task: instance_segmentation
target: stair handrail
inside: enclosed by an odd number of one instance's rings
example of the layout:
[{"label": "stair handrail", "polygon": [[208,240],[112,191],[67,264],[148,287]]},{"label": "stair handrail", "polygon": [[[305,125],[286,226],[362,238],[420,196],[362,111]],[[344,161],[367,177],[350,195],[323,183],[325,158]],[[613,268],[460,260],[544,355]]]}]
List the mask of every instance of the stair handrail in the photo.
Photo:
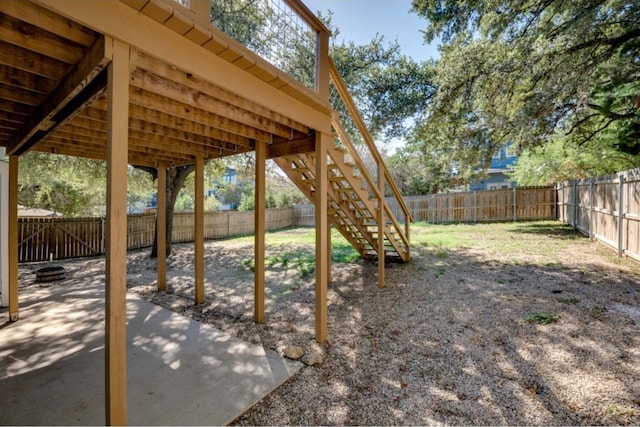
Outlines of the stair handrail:
[{"label": "stair handrail", "polygon": [[[401,230],[401,228],[387,203],[385,203],[384,196],[378,187],[374,182],[371,176],[368,172],[359,154],[344,127],[338,117],[332,117],[332,123],[334,127],[338,132],[341,139],[352,157],[358,168],[362,173],[369,187],[373,192],[375,197],[380,200],[385,212],[392,223],[397,230]],[[398,233],[401,237],[403,242],[408,249],[410,246],[407,233],[402,233]]]},{"label": "stair handrail", "polygon": [[329,56],[329,69],[331,78],[338,92],[356,125],[360,131],[369,150],[373,156],[376,163],[382,171],[387,182],[399,204],[405,216],[407,224],[413,221],[413,217],[393,179],[372,138],[368,131],[363,119],[358,110],[333,60]]}]

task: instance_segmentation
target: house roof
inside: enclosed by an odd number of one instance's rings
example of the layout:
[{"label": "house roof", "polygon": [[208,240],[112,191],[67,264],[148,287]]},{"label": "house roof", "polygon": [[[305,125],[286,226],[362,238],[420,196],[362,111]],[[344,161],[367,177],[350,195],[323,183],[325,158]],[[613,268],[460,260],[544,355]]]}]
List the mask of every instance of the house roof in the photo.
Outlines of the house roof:
[{"label": "house roof", "polygon": [[18,205],[18,217],[58,217],[62,215],[53,211],[48,210],[44,209],[34,208],[27,207],[22,205]]}]

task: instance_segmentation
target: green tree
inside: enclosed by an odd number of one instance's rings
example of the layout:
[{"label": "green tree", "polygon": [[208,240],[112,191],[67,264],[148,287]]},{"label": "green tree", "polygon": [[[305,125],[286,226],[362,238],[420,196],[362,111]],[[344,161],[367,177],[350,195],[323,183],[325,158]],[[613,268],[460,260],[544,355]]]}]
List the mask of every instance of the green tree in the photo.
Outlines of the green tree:
[{"label": "green tree", "polygon": [[19,185],[18,202],[26,206],[51,210],[70,217],[85,216],[91,216],[96,208],[103,205],[105,200],[106,178],[105,162],[66,156],[35,152],[30,152],[20,157],[19,170]]},{"label": "green tree", "polygon": [[[638,72],[640,45],[640,3],[620,0],[591,0],[568,2],[558,0],[506,1],[498,4],[483,0],[461,2],[454,0],[413,0],[413,10],[428,21],[425,33],[427,42],[439,37],[445,42],[436,72],[437,93],[427,122],[423,124],[425,135],[436,132],[446,134],[463,168],[489,159],[502,144],[511,141],[521,150],[544,145],[553,140],[559,140],[571,147],[595,144],[635,156],[634,164],[638,165],[640,150],[640,117],[639,110],[640,78]],[[531,156],[538,151],[528,151]]]},{"label": "green tree", "polygon": [[586,143],[581,146],[575,145],[572,141],[556,137],[543,146],[527,148],[522,152],[512,170],[507,174],[520,185],[549,185],[558,182],[604,175],[617,171],[625,170],[634,166],[633,157],[610,146],[606,146],[602,144]]},{"label": "green tree", "polygon": [[[417,62],[402,54],[397,41],[386,44],[383,37],[378,35],[367,44],[357,45],[351,41],[332,45],[331,53],[336,66],[367,125],[369,131],[374,138],[390,139],[396,137],[406,137],[414,123],[424,119],[428,103],[435,94],[435,88],[433,84],[434,63],[430,62]],[[343,118],[347,112],[341,111]],[[344,126],[351,127],[348,121]],[[340,111],[340,106],[335,105]]]},{"label": "green tree", "polygon": [[240,202],[238,206],[238,211],[244,212],[249,211],[255,210],[255,188],[251,187],[246,191],[241,194]]},{"label": "green tree", "polygon": [[449,153],[433,149],[428,152],[416,148],[411,141],[405,146],[398,150],[388,159],[387,163],[396,184],[402,194],[407,196],[432,194],[448,188],[455,184],[455,171],[452,167],[451,159]]}]

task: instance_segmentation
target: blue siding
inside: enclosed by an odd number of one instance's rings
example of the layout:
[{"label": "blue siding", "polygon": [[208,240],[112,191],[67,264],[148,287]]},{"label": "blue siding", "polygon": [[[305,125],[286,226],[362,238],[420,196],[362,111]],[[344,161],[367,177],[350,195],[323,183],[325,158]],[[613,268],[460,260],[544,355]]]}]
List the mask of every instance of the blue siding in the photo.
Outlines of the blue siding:
[{"label": "blue siding", "polygon": [[502,172],[495,172],[493,173],[489,173],[489,176],[481,181],[477,182],[472,182],[469,187],[470,191],[486,190],[491,189],[513,188],[517,185],[509,179],[509,177]]},{"label": "blue siding", "polygon": [[470,191],[494,189],[511,188],[515,187],[516,185],[505,173],[515,162],[517,158],[513,149],[512,144],[505,144],[500,149],[492,158],[487,177],[480,181],[473,181],[469,183],[469,187]]}]

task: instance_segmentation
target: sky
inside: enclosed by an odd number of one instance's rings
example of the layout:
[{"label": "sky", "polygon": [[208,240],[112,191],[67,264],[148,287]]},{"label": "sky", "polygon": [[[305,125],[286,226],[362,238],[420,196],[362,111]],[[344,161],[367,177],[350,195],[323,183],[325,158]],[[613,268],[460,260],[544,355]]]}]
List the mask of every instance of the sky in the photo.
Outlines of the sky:
[{"label": "sky", "polygon": [[386,42],[391,42],[397,39],[403,53],[417,61],[438,58],[437,43],[428,46],[424,45],[423,34],[419,31],[425,28],[426,20],[410,12],[411,6],[411,0],[302,0],[313,13],[320,11],[325,15],[329,9],[333,12],[333,21],[340,30],[338,41],[350,40],[360,44],[366,44],[372,40],[377,33],[383,35]]}]

